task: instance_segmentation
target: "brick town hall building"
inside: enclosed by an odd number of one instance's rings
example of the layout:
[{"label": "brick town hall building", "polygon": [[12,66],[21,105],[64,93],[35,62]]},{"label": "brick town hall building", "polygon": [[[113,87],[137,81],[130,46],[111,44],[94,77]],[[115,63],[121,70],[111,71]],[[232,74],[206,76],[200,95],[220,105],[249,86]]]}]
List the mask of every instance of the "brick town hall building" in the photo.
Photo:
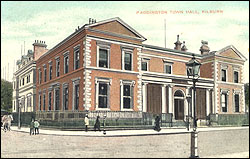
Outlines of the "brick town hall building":
[{"label": "brick town hall building", "polygon": [[[186,116],[194,113],[186,97],[193,94],[192,85],[192,79],[188,78],[186,64],[192,57],[192,53],[201,62],[200,77],[196,85],[196,114],[199,119],[204,120],[211,114],[243,114],[245,110],[243,75],[243,69],[244,63],[247,59],[232,45],[225,47],[218,51],[210,52],[207,42],[203,41],[200,49],[201,53],[194,53],[188,52],[184,42],[181,43],[178,35],[174,50],[172,49],[143,44],[146,38],[144,37],[123,21],[118,17],[98,22],[92,21],[78,29],[73,33],[54,47],[43,54],[36,61],[36,112],[38,117],[42,120],[52,120],[60,118],[74,118],[78,112],[84,111],[90,112],[110,112],[107,117],[115,116],[118,113],[126,112],[123,117],[130,118],[139,113],[166,114],[172,114],[173,120],[183,120]],[[60,113],[55,117],[54,112]],[[71,115],[66,115],[69,111]],[[51,111],[52,115],[48,115]]]}]

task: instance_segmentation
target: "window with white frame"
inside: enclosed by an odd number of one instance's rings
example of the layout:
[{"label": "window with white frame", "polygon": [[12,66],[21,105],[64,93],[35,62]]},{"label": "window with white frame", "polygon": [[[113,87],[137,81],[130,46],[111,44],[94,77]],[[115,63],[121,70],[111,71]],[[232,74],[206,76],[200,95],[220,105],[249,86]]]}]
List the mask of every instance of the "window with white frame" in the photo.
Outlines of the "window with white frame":
[{"label": "window with white frame", "polygon": [[172,68],[173,62],[165,61],[164,59],[164,73],[168,74],[172,74]]},{"label": "window with white frame", "polygon": [[65,110],[68,110],[69,100],[69,93],[68,84],[64,84],[63,87],[63,103],[62,101],[63,105],[63,109]]},{"label": "window with white frame", "polygon": [[80,46],[76,46],[78,47],[74,48],[74,68],[75,70],[79,68],[80,66],[80,58],[79,60],[80,54]]},{"label": "window with white frame", "polygon": [[239,112],[239,94],[235,94],[234,96],[234,100],[235,112]]},{"label": "window with white frame", "polygon": [[222,91],[221,96],[221,111],[223,112],[227,112],[228,110],[228,92]]},{"label": "window with white frame", "polygon": [[110,44],[98,41],[97,42],[97,67],[109,68],[110,66],[109,67],[110,59]]},{"label": "window with white frame", "polygon": [[64,55],[64,74],[68,73],[69,71],[69,52],[66,52]]},{"label": "window with white frame", "polygon": [[52,78],[52,62],[50,62],[49,65],[49,80],[53,79]]},{"label": "window with white frame", "polygon": [[41,112],[41,105],[42,107],[41,101],[42,103],[41,94],[40,92],[39,94],[39,106],[38,104],[39,108],[38,108]]},{"label": "window with white frame", "polygon": [[148,71],[149,69],[149,59],[145,59],[143,58],[141,62],[141,70],[144,71]]},{"label": "window with white frame", "polygon": [[43,111],[45,111],[46,103],[46,97],[44,92],[43,94]]},{"label": "window with white frame", "polygon": [[56,58],[56,77],[59,77],[60,75],[60,58],[58,58],[60,57]]},{"label": "window with white frame", "polygon": [[130,51],[124,51],[124,68],[123,66],[124,70],[130,70],[131,72],[132,68],[132,52]]},{"label": "window with white frame", "polygon": [[80,78],[79,77],[75,79],[72,79],[73,85],[73,93],[72,91],[73,95],[73,101],[72,99],[73,103],[73,108],[71,109],[76,110],[80,109],[79,108],[79,86]]},{"label": "window with white frame", "polygon": [[48,96],[48,110],[51,111],[52,110],[51,105],[52,107],[52,93],[53,92],[49,91]]},{"label": "window with white frame", "polygon": [[54,102],[55,100],[54,105],[55,110],[59,110],[60,94],[60,90],[58,86],[57,88],[55,88],[54,92],[55,90],[55,95],[54,100],[55,98]]},{"label": "window with white frame", "polygon": [[227,70],[228,66],[227,65],[223,65],[222,63],[221,68],[221,81],[222,81],[226,82],[227,80]]},{"label": "window with white frame", "polygon": [[39,69],[39,84],[41,84],[42,74],[41,69]]},{"label": "window with white frame", "polygon": [[44,70],[44,82],[46,82],[47,78],[47,69],[45,65]]},{"label": "window with white frame", "polygon": [[135,83],[134,81],[130,81],[122,80],[120,81],[121,89],[121,110],[131,110],[133,109],[134,91],[134,87]]},{"label": "window with white frame", "polygon": [[234,83],[239,83],[239,75],[238,71],[234,71]]},{"label": "window with white frame", "polygon": [[96,78],[96,107],[98,109],[108,109],[110,107],[109,104],[109,95],[110,89],[111,79]]}]

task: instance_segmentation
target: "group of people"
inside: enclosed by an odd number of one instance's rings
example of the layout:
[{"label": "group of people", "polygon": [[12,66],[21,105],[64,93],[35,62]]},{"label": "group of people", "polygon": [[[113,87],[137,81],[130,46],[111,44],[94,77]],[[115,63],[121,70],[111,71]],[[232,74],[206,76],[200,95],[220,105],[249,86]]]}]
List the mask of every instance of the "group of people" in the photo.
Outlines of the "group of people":
[{"label": "group of people", "polygon": [[30,124],[30,135],[39,134],[39,127],[40,125],[38,121],[36,119],[35,122],[33,118]]},{"label": "group of people", "polygon": [[[100,116],[97,116],[97,117],[94,127],[94,131],[99,130],[97,131],[101,131],[100,128]],[[89,121],[88,114],[86,114],[84,122],[85,124],[85,131],[87,132],[88,131]]]},{"label": "group of people", "polygon": [[1,119],[1,128],[3,125],[3,129],[6,133],[7,130],[10,131],[11,123],[12,119],[13,121],[13,116],[10,114],[6,114],[8,115],[3,115]]}]

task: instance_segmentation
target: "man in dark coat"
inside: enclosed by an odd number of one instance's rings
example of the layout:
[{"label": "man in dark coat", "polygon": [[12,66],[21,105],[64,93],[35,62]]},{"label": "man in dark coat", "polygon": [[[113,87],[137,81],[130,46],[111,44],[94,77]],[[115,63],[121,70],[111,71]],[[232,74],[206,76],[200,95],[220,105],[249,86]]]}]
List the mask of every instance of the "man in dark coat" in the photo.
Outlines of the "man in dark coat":
[{"label": "man in dark coat", "polygon": [[99,131],[101,131],[100,128],[100,122],[99,118],[100,118],[98,115],[94,126],[94,130],[95,132],[97,128]]}]

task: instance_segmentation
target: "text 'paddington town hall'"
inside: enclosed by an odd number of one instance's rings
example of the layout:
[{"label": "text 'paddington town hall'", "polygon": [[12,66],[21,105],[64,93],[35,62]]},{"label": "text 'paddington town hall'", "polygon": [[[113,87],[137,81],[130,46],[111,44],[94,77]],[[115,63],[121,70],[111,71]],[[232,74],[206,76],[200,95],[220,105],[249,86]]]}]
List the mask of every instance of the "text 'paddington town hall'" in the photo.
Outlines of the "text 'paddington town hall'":
[{"label": "text 'paddington town hall'", "polygon": [[[71,118],[74,118],[74,113],[83,112],[93,113],[96,112],[109,112],[108,117],[112,117],[118,113],[123,114],[123,117],[131,118],[144,113],[157,114],[161,115],[166,114],[171,114],[173,120],[185,120],[186,116],[192,116],[193,112],[193,102],[196,102],[196,115],[198,119],[204,120],[211,114],[241,114],[245,112],[244,90],[243,77],[243,69],[244,63],[247,59],[232,45],[227,46],[218,51],[209,51],[208,42],[202,41],[200,52],[196,53],[188,52],[184,42],[180,41],[178,35],[174,49],[165,48],[157,46],[142,44],[147,39],[144,37],[118,17],[110,19],[98,22],[90,19],[90,23],[78,28],[73,33],[50,50],[47,50],[45,42],[36,40],[34,44],[34,52],[31,51],[18,62],[19,69],[16,74],[19,78],[14,78],[15,90],[16,94],[14,100],[15,104],[12,109],[17,112],[16,106],[22,101],[22,111],[34,111],[40,115],[41,120],[45,117],[40,114],[51,112],[71,112]],[[192,80],[187,75],[187,69],[186,64],[193,56],[202,64],[200,70],[200,77],[196,83],[196,96],[195,101],[193,97]],[[31,91],[26,90],[18,93],[17,89],[21,90],[30,79],[30,76],[35,87],[30,87]],[[29,68],[31,75],[27,75],[26,68]],[[188,94],[192,97],[191,102],[187,99]],[[29,62],[30,56],[32,57],[30,64]],[[24,72],[19,76],[18,72]],[[32,96],[32,103],[30,100]]]}]

